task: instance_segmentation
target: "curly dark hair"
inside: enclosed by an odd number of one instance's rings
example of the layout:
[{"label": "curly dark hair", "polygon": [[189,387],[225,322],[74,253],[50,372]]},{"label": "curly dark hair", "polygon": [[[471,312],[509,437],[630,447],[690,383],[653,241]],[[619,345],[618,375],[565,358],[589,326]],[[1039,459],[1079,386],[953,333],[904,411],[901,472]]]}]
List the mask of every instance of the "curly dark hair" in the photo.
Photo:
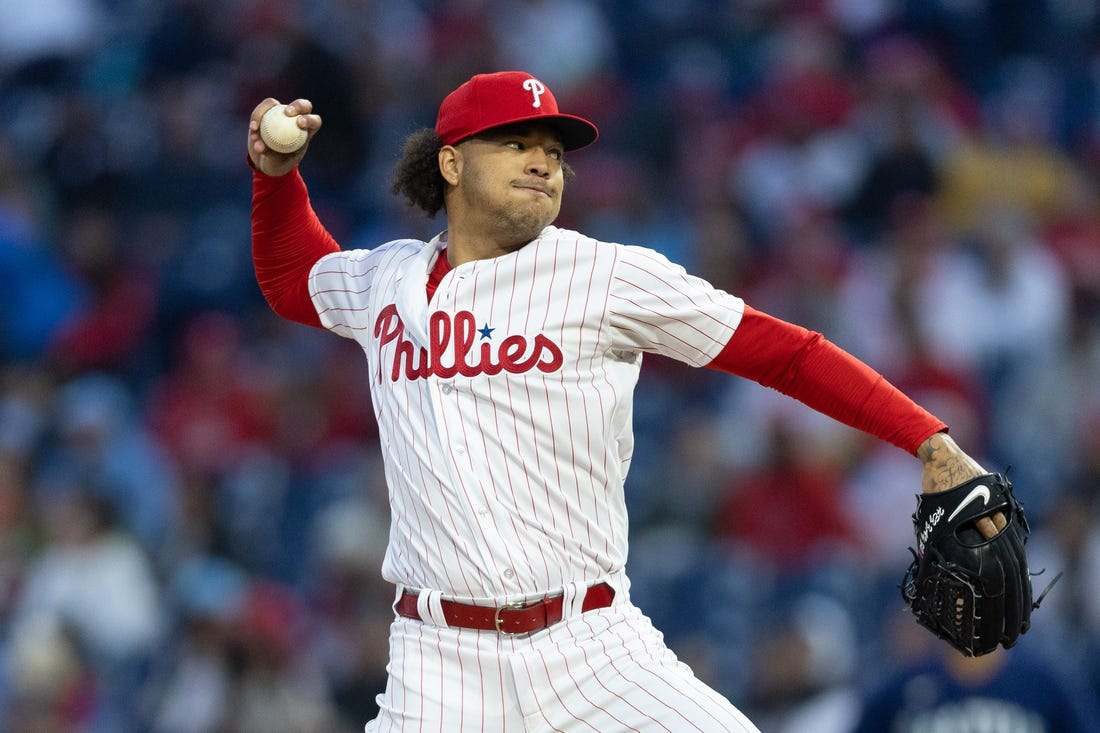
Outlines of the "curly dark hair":
[{"label": "curly dark hair", "polygon": [[[430,219],[445,207],[444,193],[447,185],[439,170],[438,154],[443,144],[432,128],[423,128],[410,134],[404,141],[401,156],[393,170],[392,192],[405,198],[411,206],[421,209]],[[563,174],[566,180],[574,178],[576,173],[566,162],[562,161]]]},{"label": "curly dark hair", "polygon": [[394,168],[393,193],[404,196],[410,205],[422,209],[431,219],[444,207],[444,192],[446,183],[439,170],[438,154],[443,144],[432,128],[423,128],[409,135],[403,145],[401,157]]}]

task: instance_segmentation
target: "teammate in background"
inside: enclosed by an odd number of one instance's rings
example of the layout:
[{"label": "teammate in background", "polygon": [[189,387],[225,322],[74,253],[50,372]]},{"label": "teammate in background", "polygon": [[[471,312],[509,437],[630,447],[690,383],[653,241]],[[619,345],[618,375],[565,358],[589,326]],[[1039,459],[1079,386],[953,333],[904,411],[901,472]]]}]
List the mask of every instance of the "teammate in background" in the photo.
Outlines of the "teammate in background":
[{"label": "teammate in background", "polygon": [[1023,649],[1001,650],[979,657],[963,657],[947,645],[937,644],[928,654],[885,679],[867,695],[853,733],[918,733],[926,731],[1010,731],[1014,733],[1087,733],[1095,730],[1100,717],[1093,692],[1076,677]]},{"label": "teammate in background", "polygon": [[[247,144],[253,173],[253,255],[258,281],[271,307],[282,317],[357,340],[366,354],[391,503],[391,525],[382,574],[396,586],[387,687],[367,731],[757,731],[743,714],[678,661],[646,617],[630,602],[624,484],[632,456],[632,398],[644,353],[654,353],[754,380],[915,455],[923,462],[922,491],[939,492],[986,472],[946,434],[947,427],[876,373],[816,333],[771,317],[689,273],[650,248],[602,242],[553,226],[571,170],[563,155],[596,141],[597,129],[587,120],[559,112],[552,91],[530,74],[509,71],[475,76],[443,99],[435,127],[410,134],[395,172],[394,190],[431,217],[444,210],[447,227],[429,242],[401,238],[367,250],[342,251],[313,212],[298,166],[307,148],[285,155],[266,148],[258,133],[259,119],[277,100],[263,100],[252,112]],[[312,138],[323,125],[308,99],[297,99],[289,107]],[[1003,516],[978,519],[987,538],[1003,523]]]}]

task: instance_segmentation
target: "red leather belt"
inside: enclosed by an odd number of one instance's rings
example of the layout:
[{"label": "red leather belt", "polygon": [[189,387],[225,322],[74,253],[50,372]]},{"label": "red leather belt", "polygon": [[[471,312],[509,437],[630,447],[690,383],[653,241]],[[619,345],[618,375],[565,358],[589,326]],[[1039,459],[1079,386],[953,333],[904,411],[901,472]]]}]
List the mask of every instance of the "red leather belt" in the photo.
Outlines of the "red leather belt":
[{"label": "red leather belt", "polygon": [[[477,606],[446,600],[439,601],[448,626],[493,631],[507,635],[522,635],[541,630],[562,620],[563,614],[563,595],[557,595],[525,604],[510,604],[498,607]],[[610,606],[616,592],[610,585],[601,582],[588,588],[582,604],[582,612]],[[418,594],[405,590],[395,605],[396,612],[402,616],[418,620],[422,618],[417,609]]]}]

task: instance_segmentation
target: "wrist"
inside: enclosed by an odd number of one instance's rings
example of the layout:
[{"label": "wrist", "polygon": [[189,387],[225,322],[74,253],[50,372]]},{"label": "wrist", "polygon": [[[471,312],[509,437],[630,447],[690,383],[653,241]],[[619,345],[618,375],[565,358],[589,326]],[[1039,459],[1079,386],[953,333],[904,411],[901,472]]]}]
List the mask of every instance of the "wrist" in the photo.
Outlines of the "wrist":
[{"label": "wrist", "polygon": [[922,492],[927,493],[934,493],[947,490],[967,480],[987,473],[981,465],[962,450],[946,432],[938,432],[926,439],[917,450],[917,457],[923,462],[922,483]]}]

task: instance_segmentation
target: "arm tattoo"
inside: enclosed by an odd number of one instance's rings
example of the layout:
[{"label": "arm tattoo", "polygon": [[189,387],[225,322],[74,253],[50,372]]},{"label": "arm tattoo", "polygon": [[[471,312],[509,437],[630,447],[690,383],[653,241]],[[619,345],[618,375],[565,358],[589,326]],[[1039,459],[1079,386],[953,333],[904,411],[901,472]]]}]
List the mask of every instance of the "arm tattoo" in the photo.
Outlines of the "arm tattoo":
[{"label": "arm tattoo", "polygon": [[950,437],[942,433],[938,433],[927,440],[919,447],[917,455],[924,464],[922,479],[922,490],[927,493],[943,491],[951,488],[969,479],[987,473],[980,465],[960,449]]}]

